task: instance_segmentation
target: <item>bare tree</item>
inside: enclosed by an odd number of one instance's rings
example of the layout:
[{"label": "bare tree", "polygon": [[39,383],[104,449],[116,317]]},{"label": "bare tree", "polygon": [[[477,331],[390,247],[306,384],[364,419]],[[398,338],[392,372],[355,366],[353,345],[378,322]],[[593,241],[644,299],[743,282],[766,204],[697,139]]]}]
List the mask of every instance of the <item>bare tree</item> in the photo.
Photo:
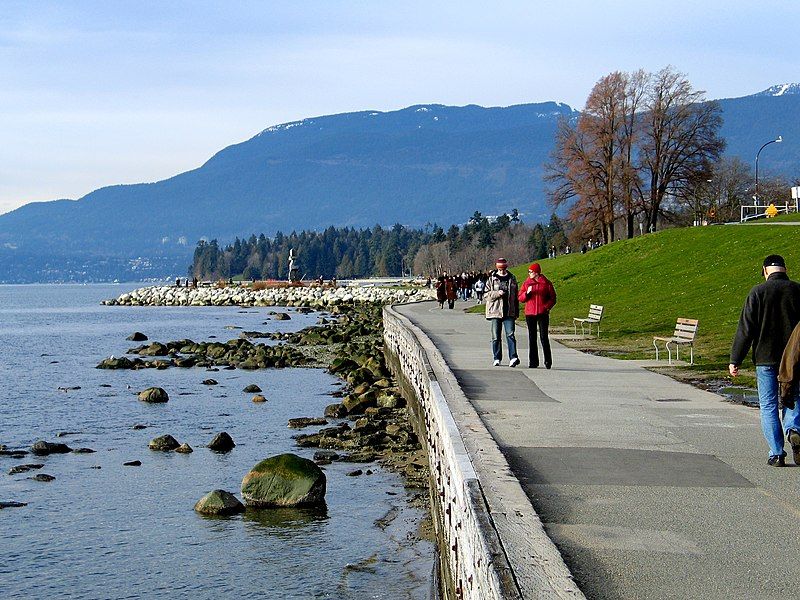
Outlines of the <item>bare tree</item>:
[{"label": "bare tree", "polygon": [[654,231],[665,200],[669,198],[674,201],[685,198],[692,190],[692,183],[704,178],[710,178],[712,166],[719,158],[724,148],[724,141],[717,135],[722,121],[718,103],[704,101],[704,92],[694,90],[684,75],[668,67],[651,76],[646,95],[645,112],[639,128],[638,154],[641,177],[640,195],[647,228]]}]

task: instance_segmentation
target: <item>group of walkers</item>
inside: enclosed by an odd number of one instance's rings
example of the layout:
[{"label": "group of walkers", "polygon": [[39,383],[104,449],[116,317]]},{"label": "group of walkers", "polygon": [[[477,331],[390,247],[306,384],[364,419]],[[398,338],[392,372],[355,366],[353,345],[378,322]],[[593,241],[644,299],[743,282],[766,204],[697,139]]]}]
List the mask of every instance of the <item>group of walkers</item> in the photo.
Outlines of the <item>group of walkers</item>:
[{"label": "group of walkers", "polygon": [[[744,304],[730,354],[729,372],[732,377],[737,377],[742,363],[751,348],[756,372],[762,430],[769,447],[768,465],[785,467],[785,445],[787,441],[791,447],[795,464],[800,466],[800,284],[789,279],[784,257],[770,254],[762,264],[764,282],[752,288]],[[490,324],[493,366],[500,366],[503,359],[502,338],[505,337],[510,368],[519,365],[515,332],[516,321],[523,303],[529,343],[528,368],[536,368],[540,365],[538,343],[541,342],[544,366],[549,370],[553,364],[549,338],[549,314],[556,302],[556,293],[552,283],[542,273],[541,266],[535,262],[528,267],[528,276],[520,287],[505,258],[497,258],[494,271],[487,274],[465,274],[455,277],[441,276],[436,283],[437,299],[442,309],[445,301],[451,309],[457,297],[468,300],[474,292],[478,302],[486,301],[485,315]]]}]

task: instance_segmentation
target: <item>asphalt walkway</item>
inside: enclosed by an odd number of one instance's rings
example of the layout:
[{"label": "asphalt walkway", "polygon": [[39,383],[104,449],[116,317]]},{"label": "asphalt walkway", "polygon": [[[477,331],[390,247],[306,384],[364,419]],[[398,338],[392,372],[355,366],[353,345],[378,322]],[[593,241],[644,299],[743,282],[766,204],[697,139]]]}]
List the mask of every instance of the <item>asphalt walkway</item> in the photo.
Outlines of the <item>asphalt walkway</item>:
[{"label": "asphalt walkway", "polygon": [[507,355],[501,367],[492,367],[489,327],[482,315],[462,313],[466,303],[458,302],[455,310],[439,309],[435,301],[396,307],[432,339],[493,437],[587,597],[608,599],[693,598],[713,599],[752,598],[786,599],[800,596],[800,467],[775,468],[766,466],[767,450],[755,409],[725,402],[722,397],[650,372],[638,363],[594,356],[553,343],[553,369],[527,369],[527,330],[516,328],[521,366],[509,369]]}]

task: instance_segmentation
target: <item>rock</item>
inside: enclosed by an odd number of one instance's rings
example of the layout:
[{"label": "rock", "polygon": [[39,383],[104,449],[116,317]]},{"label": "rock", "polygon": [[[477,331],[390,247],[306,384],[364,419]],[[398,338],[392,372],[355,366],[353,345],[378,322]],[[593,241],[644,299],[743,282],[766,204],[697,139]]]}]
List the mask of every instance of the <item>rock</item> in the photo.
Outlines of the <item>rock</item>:
[{"label": "rock", "polygon": [[343,404],[339,403],[335,403],[327,406],[324,411],[324,416],[331,418],[342,418],[347,415],[347,411]]},{"label": "rock", "polygon": [[20,450],[0,450],[0,456],[4,456],[17,459],[19,458],[23,458],[28,455],[28,451]]},{"label": "rock", "polygon": [[157,387],[151,387],[139,392],[138,397],[140,401],[151,403],[166,403],[170,399],[167,393],[163,388]]},{"label": "rock", "polygon": [[193,452],[193,450],[189,444],[187,443],[183,443],[185,444],[182,444],[177,448],[175,450],[176,453],[188,454]]},{"label": "rock", "polygon": [[194,506],[194,510],[199,513],[209,515],[224,516],[231,515],[243,512],[245,509],[244,505],[232,494],[226,491],[218,489],[208,493],[199,500]]},{"label": "rock", "polygon": [[326,490],[326,478],[324,472],[313,462],[293,454],[288,453],[272,457],[259,462],[243,479],[241,491],[246,504],[258,508],[292,506],[307,506],[323,503]]},{"label": "rock", "polygon": [[344,398],[343,403],[348,415],[357,414],[363,414],[367,408],[376,406],[376,395],[374,391],[371,390],[358,396],[351,394]]},{"label": "rock", "polygon": [[214,379],[207,379],[202,382],[203,385],[213,386],[214,385],[218,385],[218,382]]},{"label": "rock", "polygon": [[54,476],[47,474],[41,473],[29,478],[30,479],[41,482],[50,482],[55,480],[56,478]]},{"label": "rock", "polygon": [[44,456],[52,454],[68,453],[73,450],[65,444],[57,443],[52,443],[40,440],[35,442],[31,449],[32,453],[38,456]]},{"label": "rock", "polygon": [[223,453],[228,452],[233,449],[236,445],[230,435],[226,432],[220,432],[210,442],[207,447],[213,451]]},{"label": "rock", "polygon": [[378,396],[376,402],[377,406],[383,408],[399,408],[406,405],[404,399],[398,397],[392,394],[382,394]]},{"label": "rock", "polygon": [[351,477],[363,475],[363,471],[360,469],[356,469],[356,470],[346,473],[347,476],[351,476]]},{"label": "rock", "polygon": [[101,361],[96,368],[101,369],[132,369],[135,363],[126,357],[120,357],[116,358],[112,356]]},{"label": "rock", "polygon": [[12,467],[9,471],[8,475],[13,475],[43,468],[44,464],[25,464]]},{"label": "rock", "polygon": [[263,403],[267,401],[265,397],[263,395],[257,394],[253,396],[252,401],[252,402],[257,403]]},{"label": "rock", "polygon": [[72,450],[72,452],[78,454],[84,454],[93,453],[97,452],[93,449],[85,447],[81,448],[80,448]]},{"label": "rock", "polygon": [[127,462],[123,463],[123,466],[132,466],[137,467],[142,465],[141,461],[137,460]]},{"label": "rock", "polygon": [[139,350],[138,353],[143,356],[166,356],[169,352],[169,348],[163,344],[157,342],[153,342],[153,343]]},{"label": "rock", "polygon": [[288,427],[291,428],[298,429],[310,426],[327,425],[328,423],[327,419],[321,418],[304,417],[302,418],[295,418],[289,419],[288,423]]},{"label": "rock", "polygon": [[387,435],[394,437],[398,436],[403,430],[399,425],[395,424],[388,424],[385,429]]},{"label": "rock", "polygon": [[275,313],[273,317],[276,320],[282,321],[289,320],[291,319],[290,315],[286,313],[281,312],[279,313]]},{"label": "rock", "polygon": [[180,444],[173,436],[166,434],[155,438],[150,441],[148,447],[152,450],[166,452],[174,450],[180,446]]},{"label": "rock", "polygon": [[254,384],[251,384],[247,386],[243,389],[244,394],[245,393],[258,393],[262,392],[262,390],[258,385]]},{"label": "rock", "polygon": [[147,341],[148,337],[144,334],[140,332],[137,331],[132,334],[126,338],[126,340],[131,341]]},{"label": "rock", "polygon": [[0,509],[22,507],[27,506],[27,503],[21,502],[9,501],[11,502],[0,502]]},{"label": "rock", "polygon": [[148,425],[142,424],[136,424],[133,426],[133,430],[140,430],[145,429],[149,426]]},{"label": "rock", "polygon": [[61,431],[56,434],[57,438],[70,436],[73,435],[77,435],[81,433],[82,432],[72,431]]},{"label": "rock", "polygon": [[340,459],[340,456],[336,451],[323,449],[315,452],[313,456],[315,461],[320,460],[336,461]]}]

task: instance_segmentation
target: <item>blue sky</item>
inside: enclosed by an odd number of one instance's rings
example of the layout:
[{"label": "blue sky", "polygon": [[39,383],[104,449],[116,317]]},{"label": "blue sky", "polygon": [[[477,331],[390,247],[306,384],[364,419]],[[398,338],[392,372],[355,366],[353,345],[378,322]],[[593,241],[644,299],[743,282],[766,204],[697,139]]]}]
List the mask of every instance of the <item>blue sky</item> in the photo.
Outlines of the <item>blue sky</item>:
[{"label": "blue sky", "polygon": [[586,1],[450,2],[326,1],[249,2],[159,1],[1,1],[0,15],[0,214],[28,202],[80,197],[103,185],[156,181],[196,167],[225,146],[247,139],[270,125],[311,116],[368,109],[391,110],[418,103],[497,106],[554,100],[580,108],[595,81],[611,71],[674,65],[711,98],[744,96],[778,83],[800,82],[797,25],[800,21],[800,3],[785,0],[760,2],[675,0],[671,2]]}]

